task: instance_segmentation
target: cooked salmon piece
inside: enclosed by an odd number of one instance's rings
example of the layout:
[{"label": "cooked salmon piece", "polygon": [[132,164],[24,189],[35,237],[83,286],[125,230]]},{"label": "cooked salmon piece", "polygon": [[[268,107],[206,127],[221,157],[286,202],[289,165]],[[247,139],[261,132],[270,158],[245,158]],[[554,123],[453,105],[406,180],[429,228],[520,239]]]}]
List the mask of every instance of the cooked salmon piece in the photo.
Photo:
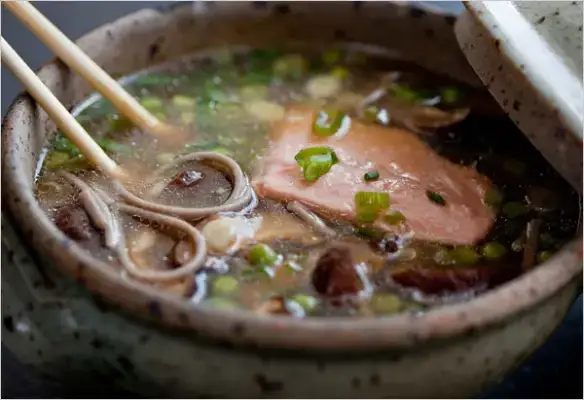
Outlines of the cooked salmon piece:
[{"label": "cooked salmon piece", "polygon": [[[360,191],[386,192],[390,195],[391,209],[401,211],[415,239],[457,245],[473,244],[485,237],[495,220],[495,215],[489,206],[484,203],[485,194],[491,186],[489,179],[481,175],[473,169],[455,164],[439,155],[413,133],[401,129],[363,124],[353,120],[349,128],[332,136],[321,137],[312,132],[312,126],[317,114],[316,110],[308,108],[291,108],[271,132],[272,142],[252,180],[253,185],[259,196],[281,201],[298,201],[325,217],[343,219],[356,222],[355,194]],[[339,161],[324,175],[314,182],[307,182],[294,156],[301,150],[312,146],[327,146],[333,148]],[[428,198],[429,191],[440,195],[445,201],[444,206]],[[376,181],[365,181],[364,174],[374,170],[380,174]],[[394,227],[381,223],[383,228],[391,231]]]}]

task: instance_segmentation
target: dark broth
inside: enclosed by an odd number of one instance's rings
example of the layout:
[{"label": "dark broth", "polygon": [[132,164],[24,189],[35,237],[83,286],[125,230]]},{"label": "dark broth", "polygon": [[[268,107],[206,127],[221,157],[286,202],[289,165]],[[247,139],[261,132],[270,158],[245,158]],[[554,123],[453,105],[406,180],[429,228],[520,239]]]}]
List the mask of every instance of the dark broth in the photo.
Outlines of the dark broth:
[{"label": "dark broth", "polygon": [[[301,316],[352,315],[382,315],[421,310],[443,303],[464,300],[515,277],[550,256],[575,235],[579,214],[579,198],[485,94],[383,54],[352,48],[317,51],[307,48],[296,53],[276,50],[216,51],[138,74],[125,80],[125,87],[159,118],[184,127],[191,134],[181,143],[173,143],[172,149],[136,128],[116,112],[109,103],[95,95],[78,108],[76,116],[115,160],[137,176],[146,176],[178,156],[195,151],[219,152],[234,159],[251,176],[269,145],[269,130],[290,105],[329,107],[367,124],[407,127],[428,142],[436,152],[458,164],[470,166],[490,178],[499,190],[490,200],[498,215],[492,231],[475,246],[454,246],[409,240],[381,233],[367,224],[356,226],[336,219],[325,222],[340,234],[336,239],[326,239],[276,201],[261,198],[253,211],[234,217],[250,220],[262,218],[261,240],[251,239],[232,254],[210,253],[196,276],[155,285],[160,288],[215,307],[252,310],[257,313]],[[90,182],[106,182],[67,139],[58,134],[43,160],[36,187],[37,198],[47,213],[65,233],[116,269],[122,269],[114,253],[104,247],[100,231],[92,226],[78,201],[75,190],[55,173],[61,170],[71,171]],[[222,204],[230,194],[232,182],[212,166],[194,163],[186,168],[169,172],[164,185],[157,189],[154,199],[164,204],[188,207],[206,207]],[[174,257],[176,240],[128,215],[123,217],[127,245],[134,259],[153,269],[172,269],[178,265]],[[392,73],[394,82],[389,95],[401,103],[400,110],[386,105],[384,98],[362,106],[364,100]],[[525,245],[526,226],[537,220],[536,241]],[[253,252],[273,256],[269,262],[253,263]],[[431,108],[435,114],[411,114],[422,107]],[[138,185],[134,189],[143,195],[153,188]],[[533,251],[536,259],[525,263],[526,251]],[[258,242],[269,248],[257,248]]]}]

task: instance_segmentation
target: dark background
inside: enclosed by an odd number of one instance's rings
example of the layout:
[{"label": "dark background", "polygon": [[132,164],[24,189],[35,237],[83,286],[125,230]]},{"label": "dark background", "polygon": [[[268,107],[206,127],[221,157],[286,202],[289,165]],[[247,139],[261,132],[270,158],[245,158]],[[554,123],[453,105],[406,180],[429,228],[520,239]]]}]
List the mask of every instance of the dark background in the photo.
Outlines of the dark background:
[{"label": "dark background", "polygon": [[[486,398],[583,398],[583,366],[582,362],[583,346],[582,297],[580,296],[562,325],[546,344],[521,367],[501,383],[490,389],[480,397]],[[43,2],[35,2],[41,11],[71,38],[76,38],[96,27],[138,9],[149,7],[164,7],[174,2],[153,1],[145,2],[77,2],[73,1],[61,2]],[[119,392],[107,387],[89,388],[78,385],[73,386],[66,382],[46,382],[39,378],[36,374],[19,364],[6,348],[2,345],[2,389],[1,398],[44,397],[60,398],[67,397],[133,397],[128,393]],[[2,10],[2,35],[28,63],[35,69],[54,56],[6,10]],[[1,103],[3,116],[14,97],[22,88],[10,73],[2,67],[1,74]],[[463,6],[458,2],[433,2],[432,6],[437,6],[459,11]]]}]

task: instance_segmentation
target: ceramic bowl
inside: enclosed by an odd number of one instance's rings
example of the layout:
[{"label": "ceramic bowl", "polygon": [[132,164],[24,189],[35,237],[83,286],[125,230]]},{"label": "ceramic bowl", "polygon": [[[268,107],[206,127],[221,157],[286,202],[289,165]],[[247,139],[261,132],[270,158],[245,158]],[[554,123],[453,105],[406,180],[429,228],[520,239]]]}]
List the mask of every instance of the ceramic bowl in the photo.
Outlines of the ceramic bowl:
[{"label": "ceramic bowl", "polygon": [[496,2],[465,2],[467,12],[460,17],[456,27],[457,37],[464,53],[477,74],[509,116],[554,167],[581,193],[583,164],[582,147],[584,124],[584,102],[582,42],[582,2],[521,2],[500,1]]},{"label": "ceramic bowl", "polygon": [[[467,397],[496,380],[525,359],[558,326],[579,290],[582,255],[581,238],[569,244],[548,262],[525,275],[467,303],[439,308],[426,314],[373,319],[313,319],[302,321],[278,317],[270,318],[206,309],[124,279],[64,236],[42,212],[32,193],[37,158],[56,128],[30,97],[24,94],[15,99],[2,125],[2,182],[3,186],[2,285],[3,342],[24,362],[38,368],[54,379],[101,380],[147,396],[279,397],[290,398]],[[205,48],[226,44],[272,45],[292,41],[323,43],[354,41],[388,48],[421,65],[478,86],[479,82],[460,50],[453,33],[454,17],[403,3],[371,2],[305,2],[283,3],[261,2],[193,2],[165,11],[146,9],[99,28],[76,42],[109,73],[119,76]],[[87,84],[58,62],[50,62],[37,73],[66,106],[74,106],[91,92]]]}]

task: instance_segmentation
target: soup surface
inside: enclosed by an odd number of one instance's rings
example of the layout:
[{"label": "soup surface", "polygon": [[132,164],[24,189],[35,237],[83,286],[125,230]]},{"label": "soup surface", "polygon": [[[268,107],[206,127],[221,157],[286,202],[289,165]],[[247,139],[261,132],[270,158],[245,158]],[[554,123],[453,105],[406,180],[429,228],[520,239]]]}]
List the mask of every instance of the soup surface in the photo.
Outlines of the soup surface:
[{"label": "soup surface", "polygon": [[[556,174],[485,93],[467,87],[386,55],[377,49],[347,46],[330,49],[295,48],[286,51],[234,49],[213,51],[126,78],[122,83],[144,106],[161,119],[184,128],[185,136],[165,141],[135,127],[102,98],[93,95],[77,109],[76,116],[104,150],[134,177],[125,185],[139,197],[165,205],[191,208],[216,207],[229,201],[235,181],[220,159],[176,161],[180,156],[195,152],[209,152],[233,158],[247,175],[246,186],[252,195],[249,204],[234,211],[213,213],[187,221],[202,233],[207,247],[203,262],[194,272],[168,279],[148,279],[133,270],[167,272],[176,270],[198,251],[173,229],[118,207],[125,201],[103,175],[91,167],[70,141],[58,133],[41,161],[35,194],[48,215],[64,233],[128,278],[209,306],[299,317],[337,315],[370,316],[422,311],[432,306],[468,299],[508,280],[544,261],[576,234],[580,205],[577,194]],[[113,202],[100,203],[109,214],[96,212],[95,193],[107,193]],[[128,270],[119,257],[124,250],[135,268]],[[70,172],[87,185],[86,190],[62,172]],[[122,239],[123,250],[112,237],[113,225]]]}]

